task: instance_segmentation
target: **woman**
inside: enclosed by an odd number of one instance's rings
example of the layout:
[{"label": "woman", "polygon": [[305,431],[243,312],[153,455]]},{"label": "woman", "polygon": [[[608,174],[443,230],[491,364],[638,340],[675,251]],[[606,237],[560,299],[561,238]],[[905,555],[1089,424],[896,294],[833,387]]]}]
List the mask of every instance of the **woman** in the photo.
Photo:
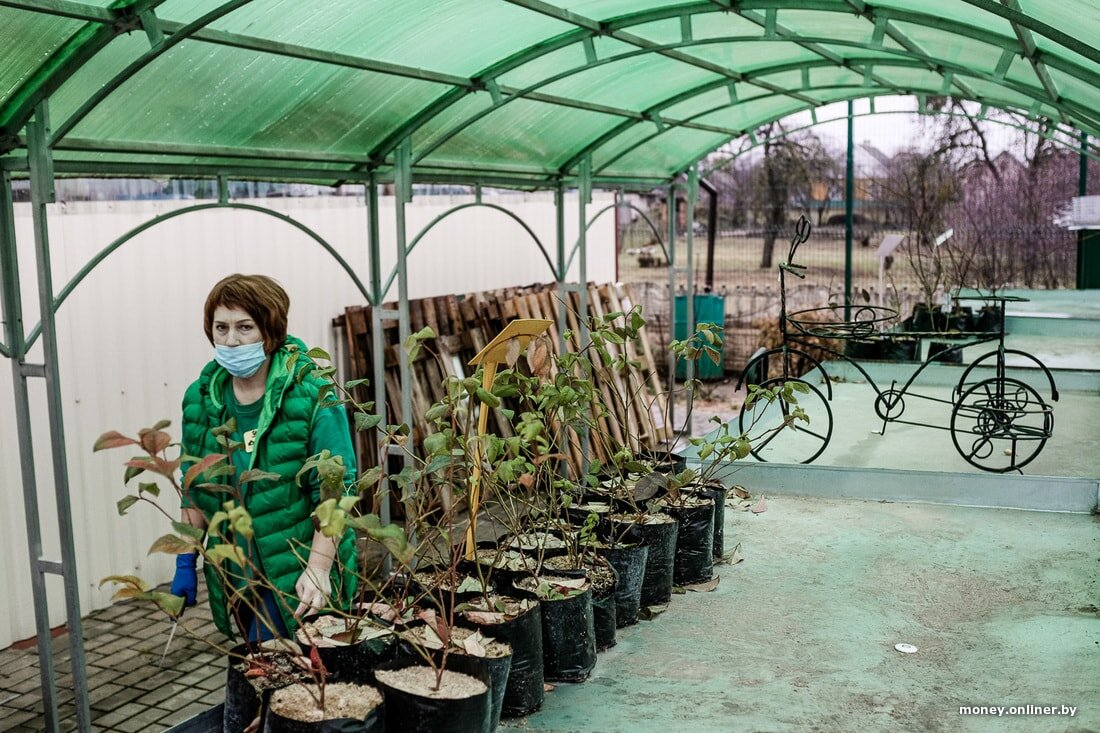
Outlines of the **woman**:
[{"label": "woman", "polygon": [[[302,341],[286,334],[289,299],[282,287],[268,276],[232,274],[215,284],[204,305],[204,328],[215,354],[183,397],[183,454],[198,459],[210,454],[230,452],[235,473],[210,479],[202,475],[182,497],[182,521],[204,530],[212,516],[231,501],[246,508],[252,519],[252,538],[233,534],[228,522],[223,526],[227,542],[231,537],[248,559],[242,566],[226,560],[221,575],[209,561],[204,568],[213,616],[218,629],[233,639],[235,627],[251,641],[289,635],[304,612],[330,604],[345,607],[354,592],[355,551],[353,531],[348,529],[338,543],[315,530],[312,514],[321,499],[316,470],[297,478],[306,460],[326,449],[343,460],[346,493],[355,476],[354,456],[346,415],[340,406],[318,404],[318,393],[324,381],[310,374],[300,379],[296,372],[306,361],[287,367],[289,355],[308,351]],[[194,605],[197,584],[196,553],[177,556],[177,568],[170,592],[184,597],[186,605]],[[232,420],[231,451],[218,441],[219,429]],[[278,475],[240,483],[237,478],[252,469]],[[204,483],[222,483],[224,491],[198,487]],[[208,551],[222,540],[208,536]]]}]

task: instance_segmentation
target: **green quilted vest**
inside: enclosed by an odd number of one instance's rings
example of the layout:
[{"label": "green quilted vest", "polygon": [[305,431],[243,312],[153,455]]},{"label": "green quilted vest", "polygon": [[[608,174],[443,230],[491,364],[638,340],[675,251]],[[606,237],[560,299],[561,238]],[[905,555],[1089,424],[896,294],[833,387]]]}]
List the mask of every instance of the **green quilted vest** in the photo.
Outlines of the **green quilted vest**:
[{"label": "green quilted vest", "polygon": [[[252,468],[279,474],[280,479],[249,482],[244,503],[253,520],[254,539],[262,571],[285,600],[289,610],[278,604],[286,628],[293,633],[298,624],[291,614],[299,603],[294,587],[304,568],[314,532],[310,489],[305,480],[300,488],[294,479],[309,457],[309,436],[319,390],[324,381],[307,375],[299,384],[285,364],[293,347],[304,353],[307,347],[299,340],[289,336],[281,349],[273,356],[251,464]],[[212,431],[228,420],[223,397],[229,373],[212,360],[184,394],[182,438],[184,454],[197,457],[225,451],[217,442]],[[339,542],[338,557],[331,572],[332,604],[347,609],[356,589],[356,564],[354,534],[350,527]],[[213,618],[218,629],[232,639],[235,635],[225,590],[214,568],[208,563],[204,568]],[[208,519],[235,495],[192,488],[190,498]],[[208,536],[207,550],[220,541]],[[208,482],[202,476],[195,483]],[[225,476],[215,481],[226,483]]]}]

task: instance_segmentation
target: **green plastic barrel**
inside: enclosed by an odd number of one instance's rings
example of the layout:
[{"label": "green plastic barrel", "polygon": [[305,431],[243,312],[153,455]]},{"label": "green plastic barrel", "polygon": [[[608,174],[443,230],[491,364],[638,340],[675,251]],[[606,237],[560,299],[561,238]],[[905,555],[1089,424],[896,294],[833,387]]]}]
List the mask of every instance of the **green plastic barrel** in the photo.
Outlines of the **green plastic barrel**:
[{"label": "green plastic barrel", "polygon": [[[694,327],[690,330],[693,334],[700,323],[710,323],[719,324],[724,335],[725,311],[725,302],[723,296],[715,294],[695,294],[694,299]],[[689,336],[687,325],[687,295],[677,295],[674,300],[674,339],[683,340]],[[724,377],[722,358],[717,365],[708,357],[704,355],[695,362],[695,377],[702,380],[716,380]],[[680,379],[686,378],[687,362],[681,358],[676,365],[676,376]],[[717,349],[722,352],[722,345]]]}]

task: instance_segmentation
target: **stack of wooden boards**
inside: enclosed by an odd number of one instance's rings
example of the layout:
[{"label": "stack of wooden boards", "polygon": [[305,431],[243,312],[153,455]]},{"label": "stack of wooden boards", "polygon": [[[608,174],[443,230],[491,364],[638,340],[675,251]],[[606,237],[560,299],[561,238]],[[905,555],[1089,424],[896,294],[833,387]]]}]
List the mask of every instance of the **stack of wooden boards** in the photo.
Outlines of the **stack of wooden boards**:
[{"label": "stack of wooden boards", "polygon": [[[514,318],[536,318],[556,321],[562,295],[554,284],[412,300],[409,304],[411,332],[416,333],[427,325],[437,336],[426,341],[411,365],[412,441],[416,447],[433,428],[424,417],[431,405],[444,397],[442,384],[447,376],[470,377],[476,371],[467,362]],[[605,368],[595,356],[597,371],[595,382],[603,409],[596,409],[599,429],[590,435],[588,457],[605,461],[623,444],[636,452],[655,449],[666,437],[666,398],[655,368],[654,357],[643,330],[642,337],[619,346],[607,345],[612,356],[624,355],[634,364],[620,372]],[[342,319],[350,371],[348,379],[372,379],[372,320],[370,307],[348,307]],[[384,334],[388,423],[401,423],[398,328],[396,321],[384,321]],[[628,313],[635,303],[628,286],[623,284],[588,285],[587,317],[597,319],[615,312]],[[573,291],[565,293],[568,329],[575,335],[566,347],[575,351],[579,332],[580,293]],[[363,469],[378,461],[372,431],[356,434]],[[513,434],[511,423],[499,408],[490,416],[489,431],[507,437]],[[570,442],[569,461],[576,469],[583,460],[581,441],[574,435]],[[556,351],[559,343],[557,325],[552,325],[548,334],[552,350]],[[356,397],[363,400],[371,399],[373,388]]]}]

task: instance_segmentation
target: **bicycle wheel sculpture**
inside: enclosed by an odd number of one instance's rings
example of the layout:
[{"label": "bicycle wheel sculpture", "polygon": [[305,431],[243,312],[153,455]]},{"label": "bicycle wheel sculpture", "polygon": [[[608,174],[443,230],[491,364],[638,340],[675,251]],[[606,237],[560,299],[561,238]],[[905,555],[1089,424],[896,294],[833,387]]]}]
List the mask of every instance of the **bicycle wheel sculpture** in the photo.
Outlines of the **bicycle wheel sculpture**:
[{"label": "bicycle wheel sculpture", "polygon": [[1053,430],[1053,410],[1032,387],[1022,381],[1008,377],[994,377],[979,382],[968,388],[957,401],[951,414],[950,429],[953,441],[958,451],[966,461],[982,470],[1001,473],[1018,470],[1029,463],[1040,453]]},{"label": "bicycle wheel sculpture", "polygon": [[[791,393],[795,401],[777,399],[770,401],[760,398],[748,405],[743,404],[739,416],[739,431],[760,439],[753,440],[751,454],[760,461],[784,463],[810,463],[820,455],[828,444],[832,434],[833,425],[831,408],[824,394],[813,384],[799,378],[774,377],[764,381],[759,388],[777,393],[788,383],[795,383],[801,386]],[[804,418],[795,413],[799,408]]]}]

